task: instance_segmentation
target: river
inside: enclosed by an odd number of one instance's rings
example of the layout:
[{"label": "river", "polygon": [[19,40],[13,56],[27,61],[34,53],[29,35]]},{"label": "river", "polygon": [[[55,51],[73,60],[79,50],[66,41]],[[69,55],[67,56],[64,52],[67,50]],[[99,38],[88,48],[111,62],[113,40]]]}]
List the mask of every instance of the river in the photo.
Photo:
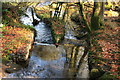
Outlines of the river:
[{"label": "river", "polygon": [[[35,28],[37,32],[37,36],[35,38],[35,44],[33,49],[32,54],[30,57],[28,67],[26,68],[20,68],[22,69],[14,73],[11,73],[4,78],[82,78],[86,79],[89,78],[88,61],[88,55],[86,55],[82,63],[82,64],[78,70],[77,67],[78,65],[79,67],[79,62],[81,58],[84,53],[84,46],[81,45],[84,44],[84,41],[78,40],[74,36],[74,31],[72,31],[70,27],[69,29],[67,24],[66,27],[66,29],[65,38],[62,44],[61,44],[57,47],[53,44],[51,30],[43,21],[36,16],[36,13],[34,13],[34,16],[36,20],[41,21],[33,28]],[[26,15],[29,15],[27,16],[22,16],[21,19],[22,23],[26,25],[30,25],[33,26],[32,22],[31,11],[32,8],[28,8],[26,11]],[[69,25],[71,25],[70,23]],[[77,70],[79,71],[76,71]]]}]

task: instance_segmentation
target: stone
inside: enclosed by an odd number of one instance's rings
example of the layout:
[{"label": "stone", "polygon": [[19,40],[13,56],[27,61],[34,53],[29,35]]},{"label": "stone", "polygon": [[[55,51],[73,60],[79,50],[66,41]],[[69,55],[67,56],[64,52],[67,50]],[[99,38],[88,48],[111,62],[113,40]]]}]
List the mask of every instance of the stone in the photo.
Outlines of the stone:
[{"label": "stone", "polygon": [[16,64],[9,64],[10,68],[7,68],[6,67],[5,72],[9,73],[13,73],[20,70],[22,67],[20,65]]}]

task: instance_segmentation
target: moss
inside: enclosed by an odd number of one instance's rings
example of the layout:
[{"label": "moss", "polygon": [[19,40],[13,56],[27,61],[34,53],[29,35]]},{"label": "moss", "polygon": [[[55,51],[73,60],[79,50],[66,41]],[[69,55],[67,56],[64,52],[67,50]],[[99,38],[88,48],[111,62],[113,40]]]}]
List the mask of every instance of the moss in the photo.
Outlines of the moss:
[{"label": "moss", "polygon": [[64,21],[53,18],[51,27],[52,31],[52,34],[54,43],[61,43],[64,38],[65,32],[64,25],[65,25]]},{"label": "moss", "polygon": [[6,63],[10,61],[11,56],[9,55],[5,55],[7,56],[2,57],[2,63]]},{"label": "moss", "polygon": [[45,13],[37,14],[38,17],[42,19],[49,18],[50,18],[50,13],[46,12],[48,13]]},{"label": "moss", "polygon": [[28,29],[35,30],[33,26],[23,25],[20,21],[20,16],[24,14],[25,13],[21,10],[22,9],[18,7],[20,6],[16,6],[9,3],[3,3],[2,12],[3,16],[2,14],[3,17],[2,22],[3,24],[12,26],[16,27],[20,27]]},{"label": "moss", "polygon": [[99,18],[100,20],[99,16],[95,16],[91,18],[91,29],[94,30],[98,30],[100,26],[100,25],[99,21],[100,22]]},{"label": "moss", "polygon": [[111,75],[109,75],[111,74],[107,72],[103,74],[98,80],[118,80],[115,76]]},{"label": "moss", "polygon": [[93,68],[92,70],[91,68],[90,75],[90,80],[98,80],[100,76],[101,77],[102,76],[104,72],[100,70],[97,68]]}]

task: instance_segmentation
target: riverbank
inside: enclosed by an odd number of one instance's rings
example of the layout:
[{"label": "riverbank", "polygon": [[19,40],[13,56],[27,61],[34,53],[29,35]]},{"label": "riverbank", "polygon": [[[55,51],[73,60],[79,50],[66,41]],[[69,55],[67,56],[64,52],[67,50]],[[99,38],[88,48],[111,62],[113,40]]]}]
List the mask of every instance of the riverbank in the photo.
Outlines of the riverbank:
[{"label": "riverbank", "polygon": [[7,3],[3,3],[2,6],[2,12],[3,16],[2,14],[3,19],[2,20],[2,24],[0,24],[0,28],[1,28],[0,32],[1,34],[0,39],[1,45],[0,43],[0,48],[2,64],[0,64],[0,68],[1,66],[2,70],[0,70],[0,78],[4,77],[7,73],[12,73],[21,69],[21,68],[26,66],[27,65],[27,61],[29,58],[31,52],[32,46],[34,39],[34,28],[31,26],[27,26],[22,24],[19,19],[20,19],[20,16],[24,14],[23,13],[21,9],[20,10],[19,6],[15,6],[14,2],[13,4]]},{"label": "riverbank", "polygon": [[[19,62],[22,62],[22,59],[24,61],[28,59],[30,51],[30,50],[32,47],[34,36],[34,34],[31,30],[23,28],[19,28],[10,26],[4,26],[2,29],[2,36],[0,40],[2,49],[1,48],[2,60],[4,61],[2,61],[4,65],[7,65],[7,63],[10,63],[11,59],[14,63],[15,62],[19,64]],[[10,67],[9,64],[8,66]]]},{"label": "riverbank", "polygon": [[99,80],[108,79],[116,79],[114,80],[120,79],[119,70],[120,72],[119,68],[120,64],[119,66],[119,58],[120,54],[118,53],[120,53],[119,46],[119,41],[120,37],[119,35],[120,25],[119,21],[120,21],[119,17],[105,17],[105,23],[103,28],[94,32],[94,34],[92,36],[92,46],[91,50],[89,54],[90,55],[89,60],[89,62],[91,73],[90,72],[91,79],[101,79]]}]

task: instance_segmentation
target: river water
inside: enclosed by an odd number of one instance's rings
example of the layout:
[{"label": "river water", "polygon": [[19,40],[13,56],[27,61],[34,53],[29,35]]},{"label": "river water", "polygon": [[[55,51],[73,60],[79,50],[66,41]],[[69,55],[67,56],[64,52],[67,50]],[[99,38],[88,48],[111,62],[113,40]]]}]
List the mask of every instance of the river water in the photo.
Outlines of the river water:
[{"label": "river water", "polygon": [[[30,58],[28,67],[27,68],[23,68],[19,71],[14,73],[12,73],[5,77],[10,78],[73,78],[75,75],[76,70],[76,66],[80,65],[79,64],[79,61],[84,52],[84,47],[82,46],[76,45],[73,43],[80,44],[81,44],[81,41],[77,40],[74,36],[72,31],[71,30],[67,28],[67,24],[66,27],[65,39],[63,43],[57,47],[53,44],[51,43],[53,43],[52,39],[51,30],[50,28],[46,26],[46,24],[39,19],[36,15],[36,13],[34,13],[35,19],[39,21],[41,21],[35,26],[34,27],[37,32],[37,36],[35,38],[35,44],[33,49],[32,54]],[[89,76],[88,63],[88,57],[87,55],[84,59],[80,68],[78,72],[77,70],[77,78],[86,78],[86,80]],[[32,22],[31,11],[32,8],[28,8],[26,11],[26,15],[29,15],[27,16],[22,16],[21,19],[22,23],[26,25],[30,25],[33,26]]]}]

